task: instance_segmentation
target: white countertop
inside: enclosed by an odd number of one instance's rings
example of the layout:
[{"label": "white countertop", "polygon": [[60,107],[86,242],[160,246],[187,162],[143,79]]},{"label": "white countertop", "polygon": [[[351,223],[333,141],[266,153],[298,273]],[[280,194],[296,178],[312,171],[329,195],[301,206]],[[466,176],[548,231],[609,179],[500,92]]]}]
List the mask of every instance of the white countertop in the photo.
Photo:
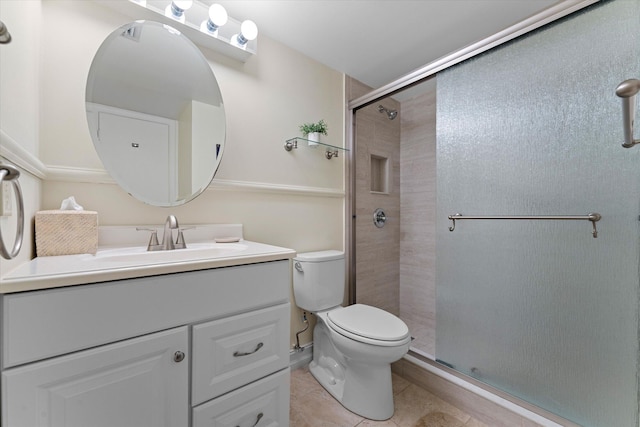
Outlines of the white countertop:
[{"label": "white countertop", "polygon": [[[0,294],[19,292],[132,278],[240,265],[280,260],[292,259],[297,254],[294,250],[240,239],[239,243],[222,243],[216,244],[212,241],[202,241],[191,243],[187,240],[187,249],[177,249],[172,251],[146,252],[146,246],[118,246],[100,247],[95,255],[86,254],[39,257],[19,266],[0,279]],[[208,245],[214,248],[200,249]]]}]

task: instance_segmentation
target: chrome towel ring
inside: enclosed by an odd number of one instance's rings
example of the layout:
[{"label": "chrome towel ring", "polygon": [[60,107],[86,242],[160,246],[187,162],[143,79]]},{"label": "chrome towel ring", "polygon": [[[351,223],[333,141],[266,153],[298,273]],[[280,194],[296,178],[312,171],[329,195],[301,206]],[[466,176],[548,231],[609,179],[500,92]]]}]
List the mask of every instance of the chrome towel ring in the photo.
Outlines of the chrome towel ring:
[{"label": "chrome towel ring", "polygon": [[14,191],[17,204],[17,228],[15,241],[12,249],[9,253],[5,246],[0,228],[0,255],[6,259],[11,259],[17,256],[22,246],[24,230],[24,206],[21,188],[18,180],[20,173],[16,167],[8,164],[4,164],[0,163],[0,186],[4,180],[11,183]]}]

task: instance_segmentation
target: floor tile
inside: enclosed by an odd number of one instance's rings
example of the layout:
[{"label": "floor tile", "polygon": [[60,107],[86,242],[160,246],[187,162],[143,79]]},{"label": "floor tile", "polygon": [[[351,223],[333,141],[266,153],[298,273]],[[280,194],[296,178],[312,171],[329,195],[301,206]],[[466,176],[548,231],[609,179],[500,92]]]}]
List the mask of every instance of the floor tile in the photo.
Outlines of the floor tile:
[{"label": "floor tile", "polygon": [[305,367],[291,371],[290,427],[414,427],[418,426],[437,427],[487,427],[483,424],[478,422],[462,411],[423,389],[394,374],[392,376],[395,410],[394,416],[390,420],[382,421],[376,421],[365,419],[347,410],[322,387]]},{"label": "floor tile", "polygon": [[464,425],[471,417],[467,414],[429,392],[415,385],[411,384],[404,390],[395,397],[395,412],[392,421],[396,423],[399,427],[414,427],[422,417],[430,413],[435,412],[443,413],[459,421]]}]

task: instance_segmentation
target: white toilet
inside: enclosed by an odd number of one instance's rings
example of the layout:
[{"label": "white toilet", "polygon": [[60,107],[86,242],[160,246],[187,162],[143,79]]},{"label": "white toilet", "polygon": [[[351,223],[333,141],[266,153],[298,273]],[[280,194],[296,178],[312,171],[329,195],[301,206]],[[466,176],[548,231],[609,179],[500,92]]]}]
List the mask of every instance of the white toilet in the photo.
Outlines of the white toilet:
[{"label": "white toilet", "polygon": [[294,259],[293,282],[294,294],[297,306],[315,314],[318,320],[314,330],[313,360],[309,366],[310,371],[322,386],[346,408],[359,415],[374,420],[387,420],[393,415],[394,409],[390,364],[398,360],[408,352],[411,340],[407,325],[399,318],[381,309],[361,304],[357,304],[346,307],[341,306],[345,288],[345,262],[343,252],[331,250],[318,252],[300,253]]}]

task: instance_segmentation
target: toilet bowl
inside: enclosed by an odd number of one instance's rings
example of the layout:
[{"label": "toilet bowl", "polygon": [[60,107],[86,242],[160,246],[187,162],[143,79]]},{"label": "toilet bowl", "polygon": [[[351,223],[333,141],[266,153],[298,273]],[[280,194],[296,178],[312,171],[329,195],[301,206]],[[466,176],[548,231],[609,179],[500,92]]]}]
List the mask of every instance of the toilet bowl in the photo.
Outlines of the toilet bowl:
[{"label": "toilet bowl", "polygon": [[344,255],[337,251],[324,251],[298,255],[294,260],[294,294],[298,306],[316,315],[318,320],[314,329],[313,359],[309,366],[309,370],[322,386],[347,409],[359,415],[374,420],[385,420],[390,418],[394,411],[390,364],[400,359],[409,349],[411,339],[407,325],[396,316],[378,308],[358,303],[347,307],[340,306],[344,289]]}]

